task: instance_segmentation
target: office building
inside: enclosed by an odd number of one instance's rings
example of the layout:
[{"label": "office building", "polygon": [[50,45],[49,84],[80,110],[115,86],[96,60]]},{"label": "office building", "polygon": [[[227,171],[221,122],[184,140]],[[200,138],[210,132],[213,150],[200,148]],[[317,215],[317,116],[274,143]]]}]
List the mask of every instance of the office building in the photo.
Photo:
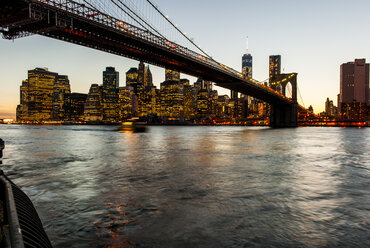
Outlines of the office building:
[{"label": "office building", "polygon": [[87,97],[87,94],[77,93],[72,93],[68,94],[65,94],[64,111],[65,115],[64,120],[69,121],[84,121],[84,113],[85,105]]},{"label": "office building", "polygon": [[57,74],[55,83],[53,88],[52,99],[52,119],[58,121],[63,120],[64,118],[64,107],[63,109],[64,102],[64,98],[65,94],[67,94],[71,93],[70,87],[70,83],[68,77],[69,76],[62,75],[58,75]]},{"label": "office building", "polygon": [[118,92],[118,106],[119,120],[121,121],[132,117],[136,114],[135,103],[137,101],[136,96],[134,93],[134,91],[133,87],[127,86],[125,87],[119,87]]},{"label": "office building", "polygon": [[369,92],[369,65],[365,59],[355,59],[355,61],[346,63],[340,66],[340,93],[338,97],[338,106],[341,118],[349,120],[362,120],[369,119],[368,110],[370,105]]},{"label": "office building", "polygon": [[249,53],[248,48],[248,38],[247,41],[247,48],[246,52],[242,57],[242,73],[245,78],[252,78],[252,64],[253,58],[251,54]]},{"label": "office building", "polygon": [[325,103],[325,115],[328,117],[335,117],[336,115],[336,111],[337,113],[336,109],[338,109],[334,106],[333,101],[328,98],[327,99]]},{"label": "office building", "polygon": [[84,107],[84,117],[85,121],[90,122],[96,122],[101,121],[103,120],[102,101],[102,87],[97,84],[92,84],[89,91]]},{"label": "office building", "polygon": [[177,71],[169,69],[166,69],[165,72],[165,81],[180,81],[180,73]]},{"label": "office building", "polygon": [[281,73],[281,55],[273,55],[269,56],[269,83],[270,87],[276,90],[277,90],[277,86],[274,82]]},{"label": "office building", "polygon": [[160,115],[166,117],[178,117],[183,116],[184,108],[184,85],[178,80],[172,80],[170,81],[166,81],[162,83],[161,82],[160,91],[161,111]]},{"label": "office building", "polygon": [[28,70],[28,79],[23,81],[20,90],[20,105],[17,106],[17,121],[24,122],[39,122],[48,121],[52,120],[53,102],[53,92],[56,80],[58,74],[50,71],[46,68],[36,68],[33,70]]},{"label": "office building", "polygon": [[103,112],[103,120],[110,121],[114,121],[116,120],[118,116],[117,107],[118,101],[118,97],[117,93],[119,85],[119,72],[116,71],[114,67],[107,67],[105,71],[103,73],[103,90],[102,94]]}]

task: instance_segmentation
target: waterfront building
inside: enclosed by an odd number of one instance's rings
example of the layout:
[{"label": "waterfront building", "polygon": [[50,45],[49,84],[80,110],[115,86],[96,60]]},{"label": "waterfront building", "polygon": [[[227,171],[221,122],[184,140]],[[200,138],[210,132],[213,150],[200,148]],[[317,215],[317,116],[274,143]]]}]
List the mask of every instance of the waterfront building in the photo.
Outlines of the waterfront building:
[{"label": "waterfront building", "polygon": [[334,106],[333,101],[328,98],[327,99],[325,103],[325,115],[328,117],[335,117],[337,113],[335,112],[337,112],[336,109],[338,109]]},{"label": "waterfront building", "polygon": [[149,87],[153,86],[152,79],[152,74],[149,68],[149,66],[145,66],[143,62],[140,62],[138,68],[138,72],[137,83],[144,86],[145,87]]},{"label": "waterfront building", "polygon": [[125,87],[119,87],[118,92],[118,107],[119,119],[120,121],[133,117],[136,111],[135,107],[135,103],[137,100],[133,87],[127,86]]},{"label": "waterfront building", "polygon": [[154,86],[148,86],[144,88],[142,88],[142,90],[138,92],[139,112],[139,116],[145,116],[151,114],[155,114],[156,112],[156,92],[157,94],[156,87]]},{"label": "waterfront building", "polygon": [[167,117],[178,117],[183,116],[184,108],[184,85],[178,80],[173,80],[169,81],[166,81],[162,83],[161,82],[160,91],[160,97],[161,107],[160,116]]},{"label": "waterfront building", "polygon": [[180,73],[177,71],[169,69],[166,69],[165,72],[165,81],[180,81]]},{"label": "waterfront building", "polygon": [[22,81],[22,85],[20,87],[20,104],[17,106],[16,111],[16,118],[17,122],[26,121],[28,116],[28,79]]},{"label": "waterfront building", "polygon": [[133,90],[137,98],[137,108],[138,110],[136,114],[139,116],[145,116],[154,112],[156,108],[154,103],[155,101],[155,88],[152,81],[152,74],[149,68],[149,66],[145,66],[143,62],[140,62],[138,68],[130,68],[130,70],[126,72],[126,86],[133,87]]},{"label": "waterfront building", "polygon": [[242,119],[246,118],[247,116],[248,111],[247,110],[248,105],[247,104],[247,100],[244,98],[239,98],[237,99],[230,99],[229,102],[229,115],[231,118],[239,120]]},{"label": "waterfront building", "polygon": [[87,97],[87,94],[77,93],[71,93],[69,94],[65,94],[65,98],[64,107],[65,116],[64,120],[69,121],[84,121],[84,113],[85,105]]},{"label": "waterfront building", "polygon": [[54,72],[50,72],[47,68],[36,68],[33,70],[28,70],[28,79],[23,81],[20,90],[20,105],[17,106],[17,121],[24,122],[38,122],[49,121],[52,119],[53,101],[53,92],[56,80],[58,74]]},{"label": "waterfront building", "polygon": [[338,106],[341,118],[351,120],[363,120],[370,119],[369,116],[370,99],[369,98],[370,93],[369,86],[369,65],[365,59],[355,59],[355,61],[346,63],[340,66],[340,93],[338,97]]},{"label": "waterfront building", "polygon": [[145,66],[143,62],[141,61],[138,66],[138,76],[137,83],[140,85],[145,86]]},{"label": "waterfront building", "polygon": [[118,115],[117,109],[118,99],[117,91],[119,86],[119,72],[116,71],[114,67],[106,67],[106,69],[103,73],[103,89],[102,93],[103,115],[103,120],[110,121],[114,121],[117,119]]},{"label": "waterfront building", "polygon": [[209,100],[209,94],[207,90],[206,89],[202,89],[197,92],[197,117],[200,118],[204,118],[210,115]]},{"label": "waterfront building", "polygon": [[131,87],[133,87],[135,95],[136,93],[137,95],[138,83],[138,69],[134,67],[131,67],[126,73],[126,86]]},{"label": "waterfront building", "polygon": [[195,87],[188,84],[185,84],[184,87],[184,117],[193,118],[196,116],[197,108],[197,91]]},{"label": "waterfront building", "polygon": [[52,119],[56,121],[59,121],[64,119],[64,107],[63,109],[64,102],[64,98],[65,94],[67,94],[71,93],[70,87],[70,83],[67,75],[58,75],[57,74],[55,83],[53,88],[52,99]]},{"label": "waterfront building", "polygon": [[232,99],[238,99],[238,92],[234,91],[231,90],[230,97]]},{"label": "waterfront building", "polygon": [[228,109],[230,97],[227,95],[221,95],[217,97],[216,104],[215,113],[216,117],[221,118],[223,118],[227,116],[229,112],[229,107]]},{"label": "waterfront building", "polygon": [[198,78],[196,82],[194,84],[195,89],[198,91],[204,88],[203,84],[203,80],[199,78]]},{"label": "waterfront building", "polygon": [[277,86],[274,82],[279,75],[281,74],[281,55],[273,55],[269,56],[269,86],[274,89],[277,90]]},{"label": "waterfront building", "polygon": [[89,91],[84,107],[84,117],[85,121],[90,122],[94,122],[101,121],[103,120],[102,101],[102,87],[97,84],[92,84]]},{"label": "waterfront building", "polygon": [[155,101],[154,106],[154,114],[156,114],[158,116],[162,115],[161,114],[161,90],[156,88],[155,89],[155,96],[154,103]]}]

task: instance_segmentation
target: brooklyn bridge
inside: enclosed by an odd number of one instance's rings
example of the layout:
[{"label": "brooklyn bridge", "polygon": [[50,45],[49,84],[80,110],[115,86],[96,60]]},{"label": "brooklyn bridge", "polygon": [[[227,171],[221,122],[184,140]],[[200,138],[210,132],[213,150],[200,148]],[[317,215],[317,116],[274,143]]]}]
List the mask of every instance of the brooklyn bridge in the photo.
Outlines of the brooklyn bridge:
[{"label": "brooklyn bridge", "polygon": [[[275,127],[296,127],[298,122],[298,111],[305,111],[304,107],[298,104],[297,95],[297,73],[288,73],[279,75],[270,87],[229,67],[215,60],[177,28],[151,1],[147,0],[147,4],[168,23],[196,49],[191,49],[175,42],[162,33],[144,18],[121,0],[100,1],[84,0],[3,0],[0,4],[0,28],[3,38],[11,40],[36,34],[64,41],[145,62],[177,71],[213,82],[218,86],[262,100],[270,104],[270,126]],[[292,90],[290,97],[286,97],[287,85],[292,85]],[[126,18],[120,18],[117,12]]]}]

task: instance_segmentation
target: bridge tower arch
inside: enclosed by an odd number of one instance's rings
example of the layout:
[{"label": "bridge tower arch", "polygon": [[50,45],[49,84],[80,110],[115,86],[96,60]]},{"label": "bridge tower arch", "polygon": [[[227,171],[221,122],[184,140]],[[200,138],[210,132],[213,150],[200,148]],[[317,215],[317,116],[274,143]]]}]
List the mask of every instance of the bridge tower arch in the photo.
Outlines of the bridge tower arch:
[{"label": "bridge tower arch", "polygon": [[274,82],[275,89],[280,88],[281,86],[282,91],[281,93],[285,96],[287,96],[287,86],[290,84],[292,88],[291,97],[291,103],[272,103],[271,106],[270,125],[277,128],[284,127],[297,127],[298,123],[298,117],[297,112],[298,108],[297,95],[297,73],[292,73],[290,74],[280,74]]}]

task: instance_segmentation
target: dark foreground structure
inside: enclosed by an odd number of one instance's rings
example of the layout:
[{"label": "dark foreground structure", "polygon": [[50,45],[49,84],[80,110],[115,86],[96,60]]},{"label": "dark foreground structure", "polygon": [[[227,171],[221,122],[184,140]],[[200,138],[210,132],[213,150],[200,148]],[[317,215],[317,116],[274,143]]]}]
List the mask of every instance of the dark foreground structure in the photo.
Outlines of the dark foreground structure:
[{"label": "dark foreground structure", "polygon": [[[44,229],[36,210],[31,201],[24,192],[7,177],[4,174],[2,170],[0,170],[0,247],[24,248],[33,247],[47,248],[52,246]],[[4,143],[2,139],[0,139],[0,159],[2,156],[2,151],[4,148]]]}]

